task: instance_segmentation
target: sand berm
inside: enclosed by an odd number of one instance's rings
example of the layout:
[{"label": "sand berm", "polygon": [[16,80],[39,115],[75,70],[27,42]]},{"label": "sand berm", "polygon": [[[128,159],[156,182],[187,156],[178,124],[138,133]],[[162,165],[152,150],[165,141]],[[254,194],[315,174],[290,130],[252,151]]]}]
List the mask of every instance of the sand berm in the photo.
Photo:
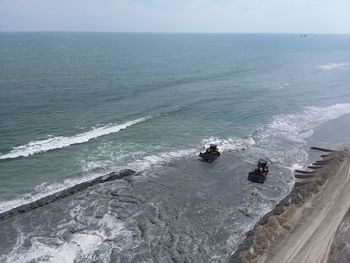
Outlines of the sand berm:
[{"label": "sand berm", "polygon": [[248,234],[244,241],[230,258],[230,263],[247,262],[261,263],[265,262],[272,263],[301,263],[336,262],[350,262],[350,249],[348,245],[350,236],[349,224],[350,192],[350,149],[344,149],[333,151],[313,147],[327,153],[321,155],[322,159],[315,162],[304,171],[295,171],[296,183],[290,194],[285,198],[270,212],[262,218]]}]

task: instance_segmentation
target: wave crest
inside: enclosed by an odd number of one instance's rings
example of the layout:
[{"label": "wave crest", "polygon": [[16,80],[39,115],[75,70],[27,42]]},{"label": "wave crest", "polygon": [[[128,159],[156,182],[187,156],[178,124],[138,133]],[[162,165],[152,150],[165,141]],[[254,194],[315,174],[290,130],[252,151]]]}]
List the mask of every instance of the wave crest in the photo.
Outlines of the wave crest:
[{"label": "wave crest", "polygon": [[350,63],[328,63],[330,64],[320,65],[319,64],[318,68],[323,71],[328,71],[332,70],[343,69],[349,65]]},{"label": "wave crest", "polygon": [[96,138],[106,135],[116,133],[126,128],[145,121],[151,118],[150,116],[138,119],[131,121],[126,122],[122,124],[109,124],[101,127],[95,128],[89,131],[69,137],[60,136],[47,139],[43,140],[33,141],[27,144],[15,147],[7,154],[0,155],[0,160],[11,159],[15,159],[21,157],[28,157],[28,156],[53,150],[67,147],[71,145],[84,143]]},{"label": "wave crest", "polygon": [[[18,199],[5,201],[0,201],[0,214],[10,210],[21,205],[32,203],[47,196],[56,194],[59,192],[74,186],[97,178],[113,171],[118,172],[124,169],[132,169],[138,172],[142,172],[147,170],[179,159],[188,157],[191,158],[197,156],[203,146],[194,146],[193,148],[181,149],[175,149],[172,151],[163,152],[152,155],[148,155],[140,159],[124,165],[101,170],[101,171],[88,170],[84,172],[85,175],[81,177],[67,179],[60,183],[54,183],[52,184],[44,183],[35,187],[34,192],[22,195]],[[212,137],[201,140],[201,145],[209,146],[212,142],[218,145],[220,151],[239,151],[243,148],[247,148],[255,143],[251,137],[241,138],[231,138],[231,137],[224,139],[215,137]]]}]

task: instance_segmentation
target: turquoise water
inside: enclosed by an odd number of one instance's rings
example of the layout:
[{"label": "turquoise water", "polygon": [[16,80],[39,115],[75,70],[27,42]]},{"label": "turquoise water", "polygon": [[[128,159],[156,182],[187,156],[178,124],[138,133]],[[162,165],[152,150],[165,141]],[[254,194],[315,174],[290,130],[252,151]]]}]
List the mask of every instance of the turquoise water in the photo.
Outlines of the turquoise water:
[{"label": "turquoise water", "polygon": [[296,143],[309,135],[316,126],[350,112],[349,96],[350,70],[350,36],[334,35],[311,35],[303,39],[297,35],[213,34],[140,34],[96,33],[0,33],[0,211],[5,210],[24,202],[109,171],[129,167],[142,172],[156,165],[163,165],[182,158],[193,158],[204,145],[215,141],[223,151],[233,151],[253,147],[252,154],[248,158],[257,158],[262,155],[277,159],[288,166],[302,165],[305,159],[302,153],[292,151],[287,146],[292,141]]}]

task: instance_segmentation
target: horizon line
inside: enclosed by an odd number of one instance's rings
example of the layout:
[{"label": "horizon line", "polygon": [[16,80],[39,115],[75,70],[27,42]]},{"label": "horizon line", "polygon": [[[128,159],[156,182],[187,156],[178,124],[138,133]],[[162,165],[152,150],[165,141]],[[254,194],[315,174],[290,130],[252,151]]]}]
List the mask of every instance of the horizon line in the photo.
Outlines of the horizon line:
[{"label": "horizon line", "polygon": [[230,31],[224,32],[205,32],[195,31],[191,32],[175,31],[110,31],[106,30],[106,31],[72,30],[0,30],[0,33],[109,33],[140,34],[282,34],[289,35],[293,34],[304,35],[350,35],[350,33],[330,32],[228,32]]}]

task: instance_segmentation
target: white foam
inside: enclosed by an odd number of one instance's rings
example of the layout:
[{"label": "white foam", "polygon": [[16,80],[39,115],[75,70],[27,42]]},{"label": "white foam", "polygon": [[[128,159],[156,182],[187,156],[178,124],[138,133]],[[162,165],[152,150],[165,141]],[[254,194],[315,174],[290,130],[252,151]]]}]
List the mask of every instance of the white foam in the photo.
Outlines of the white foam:
[{"label": "white foam", "polygon": [[304,169],[304,166],[303,165],[299,163],[296,163],[292,165],[291,168],[292,171]]},{"label": "white foam", "polygon": [[[88,168],[85,171],[85,176],[82,177],[66,179],[64,182],[51,184],[43,183],[35,187],[34,192],[25,194],[18,198],[13,200],[5,201],[0,202],[0,213],[5,212],[21,205],[31,203],[45,197],[56,193],[84,182],[92,180],[109,172],[105,170],[98,172],[90,172]],[[183,158],[196,156],[201,149],[202,146],[185,149],[175,149],[172,151],[164,152],[157,154],[146,156],[140,159],[124,165],[116,167],[111,167],[108,169],[114,171],[128,168],[138,171],[145,171],[154,167],[154,166],[161,165]],[[212,137],[201,140],[201,145],[209,146],[212,142],[218,145],[220,151],[238,151],[244,148],[246,148],[254,144],[254,140],[250,137],[244,138],[231,138],[231,137],[224,139]],[[96,164],[88,163],[89,168],[93,167],[94,168],[100,167],[100,163]]]},{"label": "white foam", "polygon": [[[312,135],[314,128],[329,120],[336,119],[346,114],[350,113],[350,104],[337,104],[327,107],[306,107],[301,113],[274,116],[272,121],[263,128],[259,129],[258,135],[256,136],[257,144],[252,161],[255,162],[256,156],[269,156],[269,159],[280,164],[289,165],[293,169],[303,166],[307,158],[307,153],[299,148],[294,149],[278,148],[286,146],[285,141],[278,145],[278,140],[285,140],[301,145],[306,145],[304,139]],[[26,194],[15,200],[6,201],[0,202],[0,213],[7,211],[20,205],[30,203],[44,197],[55,193],[78,184],[95,178],[102,175],[107,171],[89,174],[87,170],[87,174],[83,177],[65,180],[63,183],[49,184],[44,184],[37,186],[34,194]],[[144,171],[151,168],[156,165],[160,165],[171,162],[175,160],[187,157],[196,156],[202,147],[194,147],[187,149],[180,149],[147,156],[117,169],[130,168],[139,171]],[[256,143],[251,137],[243,138],[234,138],[230,137],[225,139],[214,137],[202,139],[201,144],[207,146],[213,143],[217,144],[221,151],[237,151],[248,148]],[[288,160],[292,162],[288,164]]]},{"label": "white foam", "polygon": [[88,174],[82,177],[66,179],[63,183],[56,183],[50,184],[45,182],[35,187],[33,193],[22,194],[19,198],[12,200],[4,201],[0,202],[0,213],[3,213],[21,205],[28,204],[36,201],[40,199],[57,193],[61,191],[79,184],[96,178],[107,173],[105,172],[96,173]]},{"label": "white foam", "polygon": [[[323,123],[329,120],[336,119],[346,114],[350,113],[350,104],[338,104],[327,107],[306,107],[302,112],[295,114],[280,115],[273,117],[273,120],[263,128],[259,129],[258,135],[256,137],[258,144],[254,151],[254,163],[257,155],[262,156],[269,156],[269,160],[288,166],[288,160],[293,162],[289,164],[292,169],[302,166],[307,159],[307,155],[305,151],[301,151],[300,148],[294,150],[292,149],[280,148],[285,144],[278,145],[277,140],[283,139],[301,145],[306,144],[304,139],[312,135],[314,128]],[[44,197],[55,193],[83,182],[93,179],[106,173],[106,171],[98,173],[89,174],[86,170],[86,176],[67,180],[62,183],[50,184],[43,184],[36,187],[35,193],[23,195],[16,200],[4,201],[0,203],[0,213],[7,211],[20,205],[30,203]],[[202,147],[194,147],[187,149],[180,149],[147,156],[119,168],[117,169],[130,168],[139,171],[144,171],[151,168],[156,165],[160,165],[171,162],[175,160],[187,157],[196,156]],[[230,137],[225,139],[214,137],[202,139],[201,144],[207,146],[213,143],[217,144],[221,151],[237,151],[248,148],[256,143],[251,137],[243,138],[234,138]],[[138,122],[145,120],[139,119]]]},{"label": "white foam", "polygon": [[256,155],[264,157],[264,156],[268,156],[270,160],[279,164],[291,170],[304,166],[309,156],[305,150],[307,143],[305,139],[311,136],[315,128],[330,120],[336,119],[346,114],[350,114],[350,104],[336,104],[328,107],[305,107],[303,111],[293,114],[278,115],[273,117],[272,121],[262,128],[258,130],[255,138],[258,144],[254,147],[254,156],[250,158],[256,158]]},{"label": "white foam", "polygon": [[274,117],[272,122],[268,124],[266,134],[273,131],[274,133],[276,132],[287,135],[288,134],[295,136],[294,139],[298,140],[310,137],[313,133],[313,129],[322,124],[330,120],[333,120],[350,113],[350,104],[337,104],[327,107],[305,107],[305,110],[303,112],[295,114],[279,115]]},{"label": "white foam", "polygon": [[135,169],[143,171],[148,169],[155,165],[159,165],[183,158],[196,156],[203,146],[207,147],[211,144],[217,144],[219,151],[239,151],[247,148],[255,143],[251,137],[243,138],[232,138],[230,137],[225,139],[214,137],[210,137],[202,140],[201,143],[202,147],[196,147],[188,149],[176,150],[162,153],[154,155],[147,156],[129,165],[130,168]]},{"label": "white foam", "polygon": [[32,141],[27,144],[15,147],[7,154],[0,155],[0,160],[9,159],[13,159],[21,157],[26,157],[34,154],[41,153],[56,149],[67,147],[71,145],[84,143],[96,138],[106,135],[119,132],[119,131],[131,126],[145,121],[152,117],[146,117],[126,122],[122,124],[109,124],[101,127],[95,128],[89,131],[69,137],[60,136],[46,139],[44,140]]},{"label": "white foam", "polygon": [[43,261],[50,262],[73,262],[78,257],[79,253],[83,253],[87,250],[92,250],[93,246],[98,246],[101,242],[101,238],[95,235],[81,234],[73,234],[69,241],[66,242],[61,240],[58,242],[51,239],[55,242],[50,242],[49,238],[33,237],[31,238],[30,247],[26,249],[23,249],[23,241],[24,237],[19,236],[16,245],[8,255],[4,256],[4,262],[39,262]]},{"label": "white foam", "polygon": [[189,149],[177,150],[166,152],[165,152],[153,155],[146,156],[141,159],[134,162],[129,165],[132,169],[135,169],[140,171],[144,171],[150,168],[155,165],[160,165],[166,163],[168,163],[177,159],[188,157],[193,155],[198,152],[198,149],[194,148]]},{"label": "white foam", "polygon": [[329,63],[331,64],[320,65],[317,67],[321,70],[326,71],[341,69],[342,69],[346,68],[350,63]]},{"label": "white foam", "polygon": [[210,137],[202,140],[202,143],[207,147],[211,144],[216,144],[221,151],[240,151],[246,149],[255,144],[255,143],[254,139],[250,137],[240,138],[234,138],[230,137],[226,139],[223,139],[215,137]]},{"label": "white foam", "polygon": [[109,247],[106,252],[108,254],[101,257],[107,259],[101,262],[109,262],[109,255],[113,248],[106,241],[118,238],[120,245],[114,249],[121,249],[125,246],[133,246],[132,234],[127,228],[124,223],[118,220],[114,217],[106,213],[100,220],[91,223],[91,230],[84,230],[79,233],[74,233],[70,235],[69,239],[65,241],[59,238],[32,237],[30,240],[30,247],[26,249],[23,248],[24,238],[20,232],[16,245],[9,254],[3,256],[2,260],[9,263],[30,262],[46,262],[61,263],[86,262],[91,261],[95,252],[103,246]]}]

